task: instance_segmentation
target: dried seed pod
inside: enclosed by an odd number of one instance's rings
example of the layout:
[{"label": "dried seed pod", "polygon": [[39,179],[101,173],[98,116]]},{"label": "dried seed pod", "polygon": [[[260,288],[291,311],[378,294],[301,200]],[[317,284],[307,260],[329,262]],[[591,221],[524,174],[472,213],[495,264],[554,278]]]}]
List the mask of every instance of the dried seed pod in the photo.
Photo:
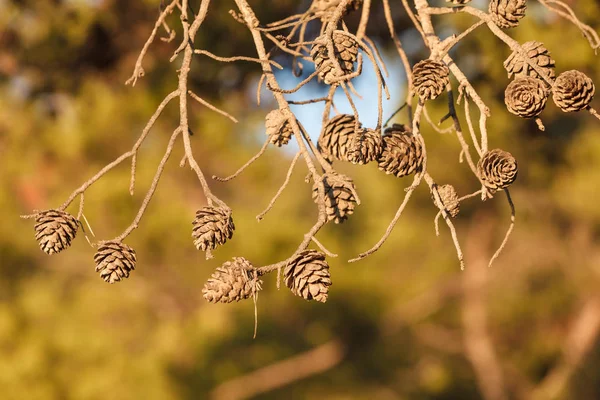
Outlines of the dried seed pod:
[{"label": "dried seed pod", "polygon": [[285,117],[283,112],[279,109],[275,109],[268,113],[265,118],[266,135],[270,138],[270,143],[280,147],[288,143],[293,134],[293,131],[289,120]]},{"label": "dried seed pod", "polygon": [[348,147],[347,159],[352,163],[362,165],[378,159],[382,150],[382,138],[379,132],[372,129],[361,129],[354,135],[350,136]]},{"label": "dried seed pod", "polygon": [[588,107],[594,97],[595,91],[595,86],[591,78],[579,71],[575,70],[570,70],[559,75],[555,82],[553,89],[553,99],[556,105],[564,112],[573,112],[582,110]]},{"label": "dried seed pod", "polygon": [[436,98],[445,91],[449,81],[449,69],[444,63],[437,61],[428,59],[417,62],[412,69],[413,79],[413,84],[417,93],[422,100],[428,100]]},{"label": "dried seed pod", "polygon": [[322,186],[324,191],[324,198],[328,222],[334,220],[335,224],[344,222],[354,211],[356,205],[359,201],[355,194],[355,187],[352,179],[344,175],[335,173],[327,173],[323,175],[321,182],[314,182],[312,197],[316,204],[319,198],[319,186]]},{"label": "dried seed pod", "polygon": [[520,77],[513,80],[507,87],[505,91],[505,103],[509,112],[524,118],[532,118],[537,116],[542,112],[545,107],[548,96],[548,91],[544,82],[539,79],[530,77]]},{"label": "dried seed pod", "polygon": [[518,167],[516,159],[508,152],[498,149],[494,149],[485,153],[479,161],[477,165],[477,172],[481,180],[490,193],[494,193],[498,190],[504,189],[514,182],[518,173]]},{"label": "dried seed pod", "polygon": [[[459,214],[460,210],[460,205],[459,198],[455,189],[452,185],[447,184],[438,187],[437,189],[443,206],[447,213],[453,218]],[[432,193],[432,198],[434,198],[434,202],[436,201]]]},{"label": "dried seed pod", "polygon": [[382,140],[383,144],[381,154],[378,159],[378,168],[388,174],[392,174],[398,177],[403,177],[421,170],[424,156],[421,143],[410,131],[406,126],[394,124],[392,127],[385,130]]},{"label": "dried seed pod", "polygon": [[326,159],[330,162],[337,160],[347,161],[348,147],[350,137],[354,135],[355,131],[355,118],[353,115],[345,114],[340,114],[330,119],[324,129],[318,140],[318,148]]},{"label": "dried seed pod", "polygon": [[491,0],[489,6],[488,10],[493,22],[501,28],[512,28],[518,26],[519,22],[525,15],[527,7],[527,0]]},{"label": "dried seed pod", "polygon": [[450,2],[454,4],[455,5],[463,5],[468,3],[472,0],[446,0],[446,2]]},{"label": "dried seed pod", "polygon": [[192,223],[193,225],[192,235],[195,247],[199,250],[206,251],[214,250],[219,246],[224,244],[227,240],[232,238],[235,227],[232,217],[232,211],[228,207],[218,206],[204,206],[196,212],[196,217]]},{"label": "dried seed pod", "polygon": [[292,293],[307,300],[314,300],[325,303],[327,299],[329,288],[332,284],[328,265],[325,259],[325,254],[315,250],[304,250],[298,254],[288,262],[285,268],[284,275],[286,286],[291,289]]},{"label": "dried seed pod", "polygon": [[96,266],[95,270],[100,273],[100,277],[105,281],[112,284],[121,280],[129,277],[131,271],[135,269],[136,261],[136,253],[131,247],[123,243],[115,241],[108,241],[100,244],[94,258]]},{"label": "dried seed pod", "polygon": [[333,34],[334,53],[340,67],[337,67],[327,49],[327,37],[323,35],[317,38],[311,49],[310,56],[315,64],[315,68],[319,71],[318,76],[325,83],[329,85],[338,85],[342,81],[336,79],[346,76],[354,72],[354,65],[357,59],[359,47],[358,43],[354,38],[344,31],[336,30]]},{"label": "dried seed pod", "polygon": [[[322,21],[324,22],[328,21],[335,10],[339,4],[340,4],[341,0],[313,0],[313,1],[309,9],[309,11],[314,13],[320,16]],[[350,12],[358,10],[363,4],[363,0],[354,0],[349,3],[344,11],[344,15]]]},{"label": "dried seed pod", "polygon": [[60,210],[52,209],[40,212],[36,215],[34,228],[35,232],[35,237],[42,251],[50,255],[60,252],[70,246],[72,241],[75,237],[79,226],[77,219],[68,213]]},{"label": "dried seed pod", "polygon": [[229,303],[249,298],[262,289],[262,281],[257,279],[256,271],[249,261],[242,257],[236,257],[231,261],[227,261],[215,271],[205,284],[202,292],[205,299],[211,303]]},{"label": "dried seed pod", "polygon": [[[523,44],[522,47],[528,58],[545,72],[548,77],[553,80],[555,79],[555,61],[550,55],[549,51],[544,47],[543,43],[536,41],[530,41]],[[520,54],[515,51],[504,61],[504,67],[508,73],[508,77],[510,78],[514,75],[516,77],[525,77],[529,76],[535,78],[541,78],[537,72],[530,66]]]}]

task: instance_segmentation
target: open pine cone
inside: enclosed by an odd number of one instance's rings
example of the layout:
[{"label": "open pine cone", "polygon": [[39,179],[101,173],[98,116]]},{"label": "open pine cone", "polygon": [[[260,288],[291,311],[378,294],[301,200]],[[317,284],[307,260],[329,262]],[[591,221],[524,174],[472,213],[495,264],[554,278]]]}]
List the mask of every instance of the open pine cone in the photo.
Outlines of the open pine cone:
[{"label": "open pine cone", "polygon": [[70,246],[72,241],[75,237],[79,226],[78,222],[75,217],[66,212],[58,210],[52,209],[38,213],[35,219],[35,237],[39,245],[41,250],[50,255],[60,252]]},{"label": "open pine cone", "polygon": [[427,59],[428,60],[423,60],[414,65],[412,72],[413,76],[413,84],[417,93],[422,100],[430,100],[436,98],[445,91],[449,81],[449,68],[443,63],[438,61]]},{"label": "open pine cone", "polygon": [[[457,216],[460,211],[460,205],[459,198],[455,189],[452,185],[447,184],[438,187],[437,189],[444,208],[449,215],[453,218]],[[435,197],[434,200],[435,203]]]},{"label": "open pine cone", "polygon": [[292,136],[293,132],[291,125],[280,109],[276,109],[269,112],[266,116],[265,120],[266,134],[270,139],[270,143],[280,147],[288,143]]},{"label": "open pine cone", "polygon": [[507,87],[505,91],[505,103],[509,112],[524,118],[532,118],[537,116],[544,110],[548,96],[548,91],[546,85],[540,79],[529,77],[520,77],[513,80]]},{"label": "open pine cone", "polygon": [[364,165],[372,161],[376,161],[380,156],[382,149],[382,138],[380,133],[372,129],[363,128],[350,137],[349,141],[347,157],[348,161],[354,164]]},{"label": "open pine cone", "polygon": [[304,250],[291,259],[285,267],[284,276],[286,286],[291,289],[292,293],[307,300],[315,300],[321,302],[326,302],[331,281],[329,267],[325,259],[325,254],[314,250]]},{"label": "open pine cone", "polygon": [[94,258],[96,265],[95,271],[100,273],[101,278],[105,281],[112,284],[121,280],[129,277],[131,271],[135,269],[136,261],[136,253],[131,247],[123,243],[114,241],[108,241],[99,245]]},{"label": "open pine cone", "polygon": [[224,244],[227,240],[232,238],[235,227],[232,217],[232,211],[228,208],[220,206],[204,206],[196,212],[196,216],[193,222],[192,236],[194,240],[194,245],[198,250],[207,251],[214,250],[219,246]]},{"label": "open pine cone", "polygon": [[398,177],[403,177],[421,170],[424,156],[421,143],[418,139],[414,137],[408,128],[403,125],[394,124],[391,128],[386,129],[382,139],[383,143],[382,152],[378,159],[378,168],[388,174],[392,174]]},{"label": "open pine cone", "polygon": [[[522,47],[524,51],[532,62],[542,69],[551,80],[555,80],[555,61],[550,55],[549,51],[544,47],[543,43],[535,41],[530,41],[523,44]],[[510,78],[514,75],[516,77],[524,77],[529,76],[535,78],[541,78],[537,72],[526,62],[522,56],[515,51],[504,61],[504,66],[508,73],[508,77]]]},{"label": "open pine cone", "polygon": [[588,107],[594,97],[595,91],[595,86],[592,80],[588,76],[581,72],[576,70],[572,70],[561,73],[556,80],[553,89],[553,99],[556,105],[564,112],[573,112],[582,110]]},{"label": "open pine cone", "polygon": [[516,159],[508,152],[498,149],[494,149],[485,153],[479,161],[477,165],[477,172],[482,182],[487,189],[492,194],[499,190],[504,189],[514,182],[517,177],[518,171],[518,167]]},{"label": "open pine cone", "polygon": [[346,76],[354,72],[354,65],[357,59],[359,46],[355,39],[344,31],[336,30],[333,34],[334,50],[335,56],[339,64],[339,69],[335,64],[328,52],[326,43],[328,39],[324,35],[317,38],[311,49],[310,56],[315,64],[315,68],[319,71],[318,76],[325,84],[332,85],[338,85],[342,81],[336,79]]},{"label": "open pine cone", "polygon": [[489,4],[489,8],[488,10],[493,22],[501,28],[512,28],[518,26],[519,22],[525,15],[527,7],[527,0],[491,0]]},{"label": "open pine cone", "polygon": [[318,193],[320,185],[323,185],[324,193],[324,197],[327,216],[328,221],[334,221],[336,224],[344,222],[354,211],[356,205],[360,203],[355,194],[355,187],[352,179],[344,175],[335,173],[325,173],[321,182],[315,182],[313,186],[312,198],[317,204],[319,197]]},{"label": "open pine cone", "polygon": [[355,116],[348,114],[340,114],[330,119],[324,129],[318,140],[318,148],[322,153],[323,156],[330,162],[337,160],[347,161],[348,148],[350,137],[355,134]]},{"label": "open pine cone", "polygon": [[254,268],[249,261],[242,257],[236,257],[231,261],[227,261],[215,271],[205,284],[202,292],[205,299],[211,303],[229,303],[249,298],[262,289],[262,281],[256,278]]}]

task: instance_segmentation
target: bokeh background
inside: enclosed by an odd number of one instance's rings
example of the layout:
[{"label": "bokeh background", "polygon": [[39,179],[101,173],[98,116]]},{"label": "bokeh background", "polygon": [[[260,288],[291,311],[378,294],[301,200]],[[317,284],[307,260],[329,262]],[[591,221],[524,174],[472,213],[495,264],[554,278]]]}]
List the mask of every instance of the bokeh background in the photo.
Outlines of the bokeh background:
[{"label": "bokeh background", "polygon": [[[384,175],[373,165],[359,168],[341,164],[338,169],[354,177],[363,202],[346,224],[325,226],[318,238],[340,256],[330,261],[333,284],[327,304],[307,302],[282,289],[276,290],[276,276],[267,276],[258,301],[258,336],[253,340],[254,302],[212,306],[202,299],[201,288],[214,269],[232,256],[244,256],[259,266],[278,261],[291,254],[316,217],[304,166],[296,170],[289,188],[261,224],[254,220],[280,185],[295,149],[271,149],[236,181],[212,184],[214,189],[233,209],[237,229],[233,239],[208,262],[193,246],[190,234],[195,210],[206,204],[198,183],[190,169],[177,167],[183,150],[178,146],[141,225],[127,240],[138,251],[138,266],[128,281],[106,285],[94,271],[93,251],[81,233],[68,251],[48,257],[40,251],[33,237],[33,222],[18,215],[59,206],[75,188],[116,157],[129,150],[161,99],[175,87],[178,62],[167,62],[177,43],[155,42],[144,62],[146,75],[134,88],[124,85],[158,14],[159,0],[0,0],[0,398],[5,399],[432,399],[599,399],[600,395],[600,123],[587,113],[566,116],[550,102],[542,115],[547,131],[539,132],[534,123],[508,114],[502,102],[508,80],[501,63],[511,52],[483,27],[453,50],[454,57],[491,108],[490,143],[514,153],[521,170],[511,192],[517,207],[517,226],[501,258],[488,270],[487,263],[508,228],[510,211],[502,195],[484,203],[477,200],[466,201],[455,223],[466,255],[467,269],[461,273],[447,228],[437,238],[432,224],[436,211],[426,187],[419,188],[387,243],[367,260],[352,264],[345,262],[377,241],[396,211],[411,180]],[[260,70],[253,63],[222,64],[200,57],[193,63],[190,88],[241,119],[237,125],[197,104],[190,103],[193,151],[207,175],[229,175],[256,152],[264,140],[263,120],[274,104],[266,93],[259,108],[254,97]],[[87,193],[85,212],[98,240],[115,237],[130,224],[150,183],[171,131],[178,125],[177,108],[173,102],[160,119],[140,152],[136,195],[128,195],[129,169],[127,162],[96,183]],[[527,18],[509,34],[519,41],[542,40],[556,60],[557,72],[579,68],[600,84],[600,62],[576,28],[531,1]],[[255,55],[249,33],[226,13],[235,3],[215,0],[196,44],[222,56]],[[431,172],[439,183],[452,183],[462,195],[478,189],[467,166],[458,162],[460,148],[453,134],[442,135],[423,124]],[[401,104],[406,88],[402,67],[387,35],[380,1],[376,0],[368,34],[378,43],[390,70],[391,101],[385,104],[386,117]],[[395,23],[413,63],[428,56],[399,2],[393,2]],[[308,8],[308,1],[251,1],[261,21],[270,22]],[[373,74],[368,70],[355,82],[365,100],[356,102],[366,125],[375,123]],[[585,22],[600,30],[600,4],[593,0],[568,1]],[[465,16],[435,17],[436,28],[444,36],[466,29],[473,21]],[[314,138],[318,133],[314,107],[294,107]],[[294,98],[306,98],[326,92],[316,82]],[[445,115],[443,98],[429,106],[434,121]],[[283,74],[278,77],[287,88],[297,82]],[[170,25],[180,33],[176,15]],[[277,58],[289,67],[290,59]]]}]

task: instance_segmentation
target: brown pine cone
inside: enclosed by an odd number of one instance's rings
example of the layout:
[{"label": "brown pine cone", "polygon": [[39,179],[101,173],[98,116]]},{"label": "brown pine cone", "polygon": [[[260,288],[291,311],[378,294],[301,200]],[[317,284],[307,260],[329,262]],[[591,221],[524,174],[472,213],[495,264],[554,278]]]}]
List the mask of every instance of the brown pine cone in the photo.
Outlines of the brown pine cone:
[{"label": "brown pine cone", "polygon": [[327,299],[329,288],[332,284],[328,265],[325,259],[325,254],[314,250],[304,250],[298,254],[291,260],[288,263],[285,268],[284,275],[286,286],[291,289],[292,293],[307,300],[314,300],[325,303]]},{"label": "brown pine cone", "polygon": [[494,149],[485,153],[479,161],[477,165],[477,172],[481,180],[490,193],[492,194],[499,190],[507,187],[514,182],[517,177],[518,171],[518,167],[516,159],[508,152],[498,149]]},{"label": "brown pine cone", "polygon": [[438,61],[427,59],[428,60],[423,60],[414,65],[412,72],[413,76],[413,84],[419,97],[423,100],[429,100],[434,99],[444,92],[449,82],[449,68],[443,63]]},{"label": "brown pine cone", "polygon": [[[460,205],[459,198],[454,187],[451,185],[447,184],[438,187],[437,189],[444,208],[449,215],[453,218],[459,214],[460,210]],[[435,204],[435,199],[432,194],[432,196]]]},{"label": "brown pine cone", "polygon": [[123,243],[114,241],[108,241],[100,244],[94,258],[96,266],[95,271],[100,273],[100,277],[105,281],[112,284],[121,280],[129,277],[131,271],[135,269],[136,261],[136,253],[131,247]]},{"label": "brown pine cone", "polygon": [[235,227],[232,217],[232,212],[230,208],[219,206],[204,206],[196,212],[196,217],[192,223],[193,225],[192,235],[195,247],[199,250],[206,251],[214,250],[219,246],[224,244],[227,240],[232,238]]},{"label": "brown pine cone", "polygon": [[[335,9],[340,4],[341,0],[313,0],[309,10],[310,11],[320,16],[323,22],[328,21]],[[344,12],[344,16],[345,15],[350,12],[358,10],[363,4],[363,0],[352,0],[348,5]]]},{"label": "brown pine cone", "polygon": [[382,150],[382,138],[379,132],[372,129],[361,129],[354,135],[350,136],[347,157],[348,161],[354,164],[364,165],[372,161],[376,161],[380,155]]},{"label": "brown pine cone", "polygon": [[418,139],[414,137],[410,131],[406,126],[394,124],[391,128],[386,129],[382,139],[383,143],[382,152],[378,159],[378,168],[388,174],[392,174],[398,177],[403,177],[413,173],[421,171],[424,156],[421,143]]},{"label": "brown pine cone", "polygon": [[350,74],[354,71],[354,65],[357,59],[359,46],[355,39],[345,32],[337,29],[333,34],[333,38],[335,54],[340,67],[335,66],[332,58],[328,53],[326,44],[327,38],[323,35],[317,38],[311,49],[310,56],[315,64],[315,68],[319,71],[318,76],[325,84],[332,85],[339,85],[340,80],[333,82],[337,79]]},{"label": "brown pine cone", "polygon": [[256,271],[250,262],[242,257],[236,257],[231,261],[227,261],[215,271],[205,284],[202,292],[205,299],[211,303],[229,303],[249,298],[262,289],[262,281],[256,278]]},{"label": "brown pine cone", "polygon": [[265,120],[266,134],[270,139],[270,143],[280,147],[288,143],[292,136],[293,132],[290,122],[286,118],[281,110],[276,109],[269,112],[266,116]]},{"label": "brown pine cone", "polygon": [[324,197],[327,216],[328,221],[333,221],[337,224],[345,221],[349,215],[353,214],[356,204],[359,202],[355,195],[355,187],[352,179],[344,175],[335,173],[327,173],[323,175],[321,182],[314,182],[312,195],[314,202],[318,203],[319,195],[318,197],[319,186],[323,184],[324,192]]},{"label": "brown pine cone", "polygon": [[38,213],[35,219],[35,237],[42,251],[50,255],[60,252],[70,246],[72,241],[75,237],[79,226],[78,222],[75,217],[63,211],[52,209]]},{"label": "brown pine cone", "polygon": [[[529,41],[522,45],[523,50],[531,60],[535,64],[541,68],[551,80],[555,80],[555,61],[550,55],[549,51],[544,47],[543,43],[535,41]],[[504,68],[508,71],[508,76],[510,79],[513,75],[516,77],[525,77],[529,76],[535,78],[541,78],[537,72],[524,60],[524,58],[515,51],[504,61]]]},{"label": "brown pine cone", "polygon": [[583,110],[589,106],[595,94],[595,86],[592,80],[588,76],[581,72],[576,70],[570,70],[559,75],[555,82],[553,89],[553,99],[556,105],[564,112],[571,112]]},{"label": "brown pine cone", "polygon": [[501,28],[512,28],[518,26],[519,22],[525,15],[527,7],[527,0],[491,0],[489,6],[489,13],[494,23]]},{"label": "brown pine cone", "polygon": [[331,162],[335,160],[347,161],[348,147],[350,137],[354,135],[355,131],[355,116],[348,114],[340,114],[330,119],[324,129],[320,137],[319,137],[317,146],[324,158]]},{"label": "brown pine cone", "polygon": [[545,107],[548,96],[548,92],[545,83],[539,79],[530,77],[519,77],[510,82],[505,91],[505,103],[509,112],[524,118],[532,118],[537,116],[542,112]]}]

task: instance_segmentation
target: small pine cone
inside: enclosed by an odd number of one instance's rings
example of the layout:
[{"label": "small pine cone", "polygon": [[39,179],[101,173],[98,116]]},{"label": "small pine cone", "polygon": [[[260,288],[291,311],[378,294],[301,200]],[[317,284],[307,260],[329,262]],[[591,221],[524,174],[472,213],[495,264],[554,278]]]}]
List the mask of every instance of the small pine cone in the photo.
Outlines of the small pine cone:
[{"label": "small pine cone", "polygon": [[488,10],[493,22],[500,28],[512,28],[518,26],[519,22],[525,15],[527,7],[527,0],[491,0],[489,6]]},{"label": "small pine cone", "polygon": [[537,116],[542,112],[545,107],[548,96],[548,91],[544,82],[539,79],[530,77],[520,77],[513,80],[507,87],[505,91],[505,103],[509,112],[524,118],[532,118]]},{"label": "small pine cone", "polygon": [[327,299],[329,288],[332,284],[330,275],[329,266],[325,259],[325,254],[315,250],[304,250],[298,254],[291,260],[288,263],[285,268],[284,275],[286,286],[291,289],[292,293],[307,300],[314,300],[325,303]]},{"label": "small pine cone", "polygon": [[354,135],[355,131],[355,118],[353,115],[345,114],[340,114],[330,119],[324,129],[318,140],[318,148],[326,159],[330,162],[337,160],[347,161],[348,147],[350,137]]},{"label": "small pine cone", "polygon": [[232,210],[226,207],[204,206],[196,212],[196,217],[192,223],[193,225],[192,235],[195,247],[199,250],[206,251],[214,250],[219,246],[224,244],[227,240],[232,238],[235,227],[232,217]]},{"label": "small pine cone", "polygon": [[413,76],[413,84],[419,96],[423,100],[431,100],[436,98],[446,90],[446,87],[449,82],[449,68],[443,63],[438,61],[427,59],[428,60],[423,60],[414,65],[412,72]]},{"label": "small pine cone", "polygon": [[592,80],[588,76],[581,72],[576,70],[570,70],[559,75],[555,82],[553,89],[553,99],[556,105],[564,112],[571,112],[583,110],[589,106],[595,94],[595,86]]},{"label": "small pine cone", "polygon": [[249,298],[262,289],[262,281],[258,280],[254,268],[249,261],[242,257],[236,257],[231,261],[227,261],[215,271],[205,284],[202,292],[205,299],[211,303],[229,303]]},{"label": "small pine cone", "polygon": [[276,109],[269,112],[266,116],[265,120],[266,134],[270,139],[270,143],[280,147],[288,143],[293,134],[291,124],[280,109]]},{"label": "small pine cone", "polygon": [[459,198],[455,189],[452,185],[447,184],[441,186],[437,188],[443,206],[447,213],[453,218],[459,214],[460,210],[460,205]]},{"label": "small pine cone", "polygon": [[446,2],[450,2],[454,4],[455,5],[463,5],[468,3],[472,0],[446,0]]},{"label": "small pine cone", "polygon": [[[309,11],[321,16],[321,20],[325,22],[330,18],[336,7],[340,4],[341,0],[313,0]],[[358,10],[363,4],[363,0],[352,0],[348,5],[344,12],[344,15],[350,12]]]},{"label": "small pine cone", "polygon": [[340,81],[333,82],[339,78],[345,76],[354,72],[354,65],[357,59],[359,46],[355,39],[345,32],[337,29],[333,34],[333,38],[335,53],[340,68],[336,67],[332,59],[328,53],[326,42],[327,40],[325,36],[320,36],[312,47],[310,55],[315,64],[315,68],[319,71],[318,77],[326,84],[331,85],[338,85]]},{"label": "small pine cone", "polygon": [[[543,43],[536,41],[529,41],[522,45],[523,50],[527,55],[531,61],[542,69],[550,79],[555,80],[555,61],[550,55],[549,51],[544,47]],[[516,77],[525,77],[529,76],[535,78],[541,78],[537,72],[515,51],[504,61],[504,67],[508,73],[508,77],[510,78],[514,75]]]},{"label": "small pine cone", "polygon": [[362,129],[355,134],[351,136],[349,140],[347,158],[351,163],[363,165],[378,159],[382,150],[382,138],[379,132],[372,129]]},{"label": "small pine cone", "polygon": [[498,149],[487,151],[477,164],[477,172],[485,187],[493,194],[498,190],[506,188],[515,181],[518,171],[518,167],[516,159],[508,152]]},{"label": "small pine cone", "polygon": [[52,209],[38,213],[35,220],[35,237],[39,244],[41,250],[50,255],[60,252],[70,246],[72,241],[75,237],[79,226],[75,217],[63,211]]},{"label": "small pine cone", "polygon": [[386,129],[382,138],[383,144],[381,155],[378,159],[378,168],[388,174],[392,174],[398,177],[403,177],[421,170],[424,156],[421,143],[418,139],[414,137],[408,128],[402,125],[395,124],[390,128]]},{"label": "small pine cone", "polygon": [[355,187],[352,179],[344,175],[335,173],[325,173],[321,182],[314,182],[312,197],[316,204],[319,198],[319,186],[323,184],[324,192],[324,197],[327,216],[328,221],[333,221],[337,224],[345,221],[349,215],[353,214],[355,206],[359,201],[355,194]]},{"label": "small pine cone", "polygon": [[101,243],[94,257],[96,265],[95,271],[100,273],[101,278],[105,281],[112,284],[121,280],[129,277],[131,271],[135,269],[136,259],[136,252],[129,246],[120,242],[112,241]]}]

